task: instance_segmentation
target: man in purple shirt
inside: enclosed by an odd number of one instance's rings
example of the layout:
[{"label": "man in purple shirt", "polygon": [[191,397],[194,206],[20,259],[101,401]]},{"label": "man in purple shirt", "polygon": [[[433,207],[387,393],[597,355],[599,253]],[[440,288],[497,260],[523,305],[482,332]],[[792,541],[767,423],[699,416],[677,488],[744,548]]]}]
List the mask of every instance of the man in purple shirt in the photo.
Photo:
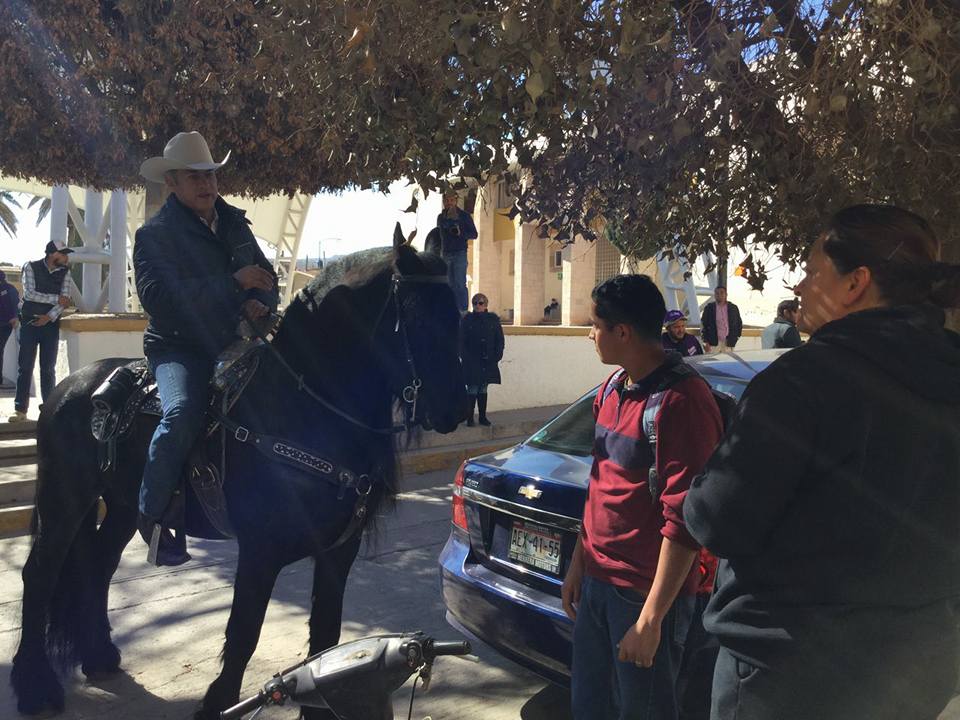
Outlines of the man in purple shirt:
[{"label": "man in purple shirt", "polygon": [[686,332],[686,318],[682,311],[672,310],[666,313],[664,320],[665,331],[661,337],[661,342],[664,349],[675,351],[686,357],[703,354],[703,349],[697,339]]},{"label": "man in purple shirt", "polygon": [[15,287],[7,281],[5,273],[0,270],[0,373],[2,373],[4,352],[5,346],[17,323],[19,295]]}]

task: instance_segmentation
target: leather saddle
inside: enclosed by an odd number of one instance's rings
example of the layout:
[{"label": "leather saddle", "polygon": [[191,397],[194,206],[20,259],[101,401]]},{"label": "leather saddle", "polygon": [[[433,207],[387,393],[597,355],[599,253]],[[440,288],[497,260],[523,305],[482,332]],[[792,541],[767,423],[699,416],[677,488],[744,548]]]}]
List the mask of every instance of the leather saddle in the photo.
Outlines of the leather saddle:
[{"label": "leather saddle", "polygon": [[[210,396],[205,429],[196,440],[181,477],[179,487],[163,520],[163,525],[195,537],[214,539],[225,539],[235,537],[228,516],[223,486],[224,478],[225,448],[221,420],[238,400],[258,367],[265,345],[258,340],[241,339],[229,346],[217,359],[210,385]],[[128,435],[136,419],[144,415],[160,418],[162,414],[157,385],[144,358],[117,367],[92,395],[91,431],[99,445],[101,470],[105,471],[117,464],[117,443]]]}]

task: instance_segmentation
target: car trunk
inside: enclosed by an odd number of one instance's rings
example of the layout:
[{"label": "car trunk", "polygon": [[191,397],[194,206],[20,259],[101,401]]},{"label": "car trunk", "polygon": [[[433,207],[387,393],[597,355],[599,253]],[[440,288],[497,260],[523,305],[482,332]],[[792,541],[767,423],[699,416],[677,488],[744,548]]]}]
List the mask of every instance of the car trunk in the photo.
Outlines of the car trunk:
[{"label": "car trunk", "polygon": [[580,530],[582,511],[591,459],[521,446],[469,462],[465,469],[462,489],[473,557],[488,569],[540,590],[557,595]]}]

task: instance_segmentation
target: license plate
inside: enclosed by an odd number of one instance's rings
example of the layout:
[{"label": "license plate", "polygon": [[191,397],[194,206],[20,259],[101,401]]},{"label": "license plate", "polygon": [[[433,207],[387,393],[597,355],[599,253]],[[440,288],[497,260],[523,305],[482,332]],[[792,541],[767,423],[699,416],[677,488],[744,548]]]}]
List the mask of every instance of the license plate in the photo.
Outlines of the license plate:
[{"label": "license plate", "polygon": [[544,526],[517,520],[513,522],[508,557],[530,566],[558,574],[561,555],[561,534]]}]

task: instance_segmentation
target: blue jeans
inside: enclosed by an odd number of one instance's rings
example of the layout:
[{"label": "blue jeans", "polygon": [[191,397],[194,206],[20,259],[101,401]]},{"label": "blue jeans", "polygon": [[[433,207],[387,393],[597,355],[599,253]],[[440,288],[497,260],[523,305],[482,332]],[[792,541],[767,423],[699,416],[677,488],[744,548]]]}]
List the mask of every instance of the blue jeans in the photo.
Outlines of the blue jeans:
[{"label": "blue jeans", "polygon": [[466,311],[468,307],[468,294],[466,284],[467,258],[467,252],[465,250],[443,255],[443,258],[447,264],[448,276],[448,281],[454,293],[458,308],[462,312]]},{"label": "blue jeans", "polygon": [[613,585],[588,576],[584,576],[573,636],[573,662],[571,683],[572,713],[575,720],[676,720],[678,713],[676,686],[684,645],[694,608],[694,596],[679,595],[662,623],[660,643],[651,668],[641,668],[632,663],[618,661],[618,644],[627,630],[638,619],[644,600],[643,594]]},{"label": "blue jeans", "polygon": [[194,352],[181,350],[167,350],[147,357],[149,366],[157,382],[163,415],[150,442],[139,499],[140,512],[152,519],[160,519],[177,486],[190,451],[204,425],[209,396],[209,383],[213,370],[213,362],[204,356]]},{"label": "blue jeans", "polygon": [[33,373],[39,348],[41,397],[45,402],[56,385],[56,376],[55,371],[59,340],[59,322],[50,322],[42,326],[22,323],[19,330],[19,344],[17,386],[15,398],[15,411],[26,412],[29,406],[29,399]]}]

